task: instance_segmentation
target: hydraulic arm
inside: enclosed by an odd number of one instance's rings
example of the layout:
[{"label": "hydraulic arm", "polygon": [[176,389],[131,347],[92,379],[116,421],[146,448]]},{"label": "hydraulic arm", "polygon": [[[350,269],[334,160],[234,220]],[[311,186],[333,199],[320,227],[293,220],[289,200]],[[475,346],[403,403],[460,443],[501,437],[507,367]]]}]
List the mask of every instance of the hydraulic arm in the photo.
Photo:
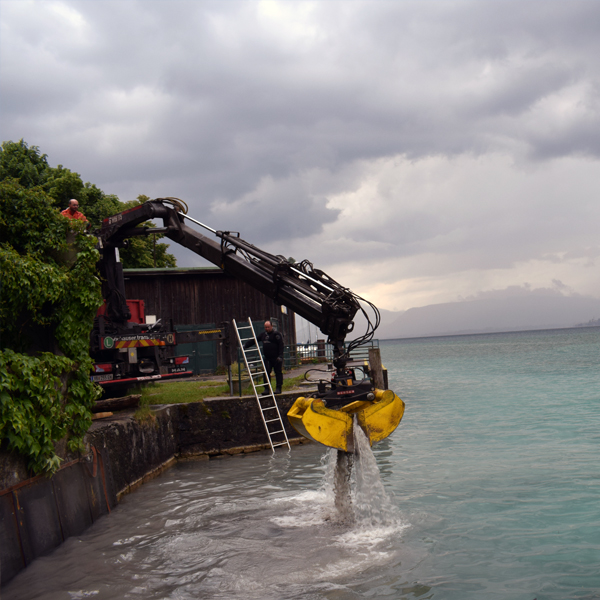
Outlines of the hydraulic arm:
[{"label": "hydraulic arm", "polygon": [[[115,249],[124,244],[124,240],[134,236],[160,233],[218,266],[228,273],[244,281],[275,301],[286,306],[320,328],[334,347],[336,368],[343,368],[349,350],[371,339],[380,317],[374,306],[376,322],[364,336],[344,349],[344,340],[353,328],[353,320],[358,310],[363,310],[356,295],[307,261],[296,263],[281,256],[272,255],[241,239],[238,232],[217,231],[187,216],[183,202],[172,198],[159,198],[145,203],[112,217],[105,219],[98,236],[102,246],[104,279],[113,283],[105,295],[107,299],[107,313],[113,318],[127,318],[127,308],[124,298],[124,290],[119,289],[121,266],[116,257]],[[212,239],[187,226],[186,218],[212,232],[217,239]],[[141,223],[155,218],[163,219],[163,228],[138,227]]]}]

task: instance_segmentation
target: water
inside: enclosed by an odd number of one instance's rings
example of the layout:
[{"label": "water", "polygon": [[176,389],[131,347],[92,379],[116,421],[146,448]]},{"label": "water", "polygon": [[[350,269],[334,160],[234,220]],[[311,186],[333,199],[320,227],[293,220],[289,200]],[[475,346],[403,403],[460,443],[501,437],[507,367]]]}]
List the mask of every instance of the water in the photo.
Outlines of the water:
[{"label": "water", "polygon": [[301,446],[272,458],[269,452],[197,463],[181,463],[127,498],[112,514],[24,571],[2,591],[2,599],[154,598],[303,599],[353,600],[358,598],[568,600],[600,599],[600,354],[600,329],[583,329],[381,342],[381,349],[392,387],[406,402],[406,414],[396,433],[369,452],[361,452],[352,469],[352,519],[341,519],[334,505],[333,482],[335,454],[318,445]]},{"label": "water", "polygon": [[598,457],[600,434],[600,329],[570,330],[443,338],[382,345],[382,354],[391,366],[394,386],[403,391],[408,410],[400,432],[391,442],[390,466],[399,508],[412,527],[402,541],[417,550],[429,547],[426,560],[414,571],[419,580],[432,586],[433,598],[528,598],[549,599],[600,598],[600,464]]}]

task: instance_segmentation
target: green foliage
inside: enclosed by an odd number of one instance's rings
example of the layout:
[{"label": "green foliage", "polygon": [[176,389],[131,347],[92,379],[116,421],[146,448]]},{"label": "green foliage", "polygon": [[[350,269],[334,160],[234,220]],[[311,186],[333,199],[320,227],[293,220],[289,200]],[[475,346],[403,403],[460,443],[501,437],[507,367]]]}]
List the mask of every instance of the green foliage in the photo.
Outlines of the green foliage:
[{"label": "green foliage", "polygon": [[[120,251],[121,262],[124,268],[171,268],[176,267],[176,261],[175,257],[167,252],[169,245],[164,243],[155,243],[154,238],[159,239],[164,236],[158,234],[145,237],[136,237],[128,240],[128,245]],[[146,222],[145,227],[152,224]]]},{"label": "green foliage", "polygon": [[45,182],[49,167],[46,154],[41,155],[38,146],[29,146],[21,139],[18,143],[12,142],[3,142],[0,148],[0,179],[14,178],[18,180],[21,185],[28,188],[41,185]]},{"label": "green foliage", "polygon": [[13,249],[21,254],[32,254],[41,256],[53,251],[65,251],[67,247],[66,238],[70,223],[54,209],[47,195],[40,188],[28,189],[23,187],[14,179],[7,179],[0,182],[0,240],[10,243]]},{"label": "green foliage", "polygon": [[[92,229],[98,229],[104,219],[116,214],[125,210],[125,204],[120,201],[116,195],[106,195],[93,184],[86,183],[84,189],[87,195],[85,198],[80,201],[80,208],[92,225]],[[72,196],[78,199],[80,196]],[[84,196],[83,191],[81,196]]]},{"label": "green foliage", "polygon": [[[5,141],[0,147],[0,182],[15,178],[25,190],[36,189],[36,194],[43,194],[45,205],[43,213],[37,212],[39,205],[21,208],[27,210],[30,215],[37,218],[38,225],[30,231],[38,232],[40,223],[47,216],[46,212],[66,209],[69,199],[74,198],[79,201],[81,211],[85,214],[93,229],[99,229],[104,219],[148,200],[147,196],[140,195],[136,201],[121,202],[117,196],[106,194],[95,185],[88,182],[84,183],[80,174],[62,166],[52,167],[48,164],[47,155],[41,154],[38,146],[29,146],[21,139],[19,142]],[[124,268],[168,268],[176,266],[176,258],[168,252],[169,244],[156,242],[165,236],[159,235],[131,239],[121,253]],[[33,219],[27,219],[28,226],[32,223]],[[154,226],[151,222],[143,226]]]},{"label": "green foliage", "polygon": [[123,205],[116,196],[106,195],[96,186],[88,182],[84,184],[80,175],[60,165],[54,168],[49,165],[46,154],[41,154],[37,146],[29,146],[21,139],[19,142],[5,141],[0,147],[0,182],[9,179],[16,179],[21,186],[26,189],[37,188],[44,191],[50,200],[49,208],[62,209],[66,208],[70,199],[74,198],[78,199],[81,208],[94,228],[99,227],[102,219],[123,210]]},{"label": "green foliage", "polygon": [[[96,311],[102,300],[96,266],[98,259],[95,237],[86,234],[84,223],[63,218],[59,211],[66,207],[70,198],[79,199],[80,208],[94,228],[99,228],[103,219],[149,199],[141,195],[135,202],[123,203],[114,195],[108,195],[91,183],[84,183],[79,174],[62,166],[50,167],[47,156],[21,140],[5,142],[0,146],[0,441],[10,449],[25,455],[32,471],[52,473],[59,467],[60,459],[56,453],[56,443],[67,436],[68,448],[73,451],[79,447],[91,421],[90,407],[100,394],[100,389],[90,381],[89,335]],[[135,238],[122,254],[125,267],[176,267],[175,258],[167,252],[168,244],[156,243],[152,236],[147,238]]]},{"label": "green foliage", "polygon": [[[157,240],[165,237],[159,233],[147,236],[134,237],[127,240],[127,245],[120,250],[120,257],[124,268],[171,268],[176,267],[176,261],[175,257],[167,252],[169,245],[164,243],[157,243]],[[141,204],[150,198],[141,194],[136,201],[126,202],[120,210],[125,210]],[[149,222],[144,222],[138,227],[156,227],[155,223]]]},{"label": "green foliage", "polygon": [[50,197],[54,199],[54,204],[59,207],[68,205],[68,201],[72,198],[81,198],[80,203],[83,207],[84,201],[82,194],[84,187],[83,182],[79,174],[66,169],[61,164],[54,168],[48,168],[47,179],[44,188]]},{"label": "green foliage", "polygon": [[101,304],[100,283],[96,274],[97,251],[95,238],[84,234],[82,223],[65,219],[52,206],[52,199],[39,188],[26,189],[13,179],[0,182],[0,271],[1,275],[0,306],[0,438],[6,441],[8,448],[24,455],[34,472],[54,472],[61,462],[55,451],[55,443],[67,435],[69,450],[77,450],[91,422],[90,408],[100,392],[89,378],[92,362],[89,356],[89,335],[97,308]]},{"label": "green foliage", "polygon": [[[7,439],[9,449],[16,451],[27,457],[29,468],[36,472],[54,472],[60,465],[60,458],[56,455],[54,443],[71,431],[77,432],[86,431],[91,421],[88,402],[83,406],[78,406],[73,397],[64,407],[61,376],[76,369],[76,363],[65,357],[47,353],[43,353],[36,357],[16,353],[6,348],[0,355],[0,430],[3,439]],[[70,439],[72,449],[77,443],[76,436]]]}]

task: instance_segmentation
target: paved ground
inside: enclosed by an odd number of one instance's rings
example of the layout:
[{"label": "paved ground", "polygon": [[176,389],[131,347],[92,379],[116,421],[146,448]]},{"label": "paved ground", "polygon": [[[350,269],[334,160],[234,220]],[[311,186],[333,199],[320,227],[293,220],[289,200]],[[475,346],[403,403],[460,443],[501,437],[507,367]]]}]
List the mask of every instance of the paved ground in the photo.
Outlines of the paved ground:
[{"label": "paved ground", "polygon": [[[304,374],[310,370],[309,378],[315,380],[320,378],[329,379],[331,374],[325,372],[328,364],[324,363],[320,364],[315,364],[303,365],[297,368],[291,370],[284,373],[284,379],[294,378]],[[210,374],[208,375],[202,375],[186,379],[186,381],[227,381],[227,375],[218,375]]]}]

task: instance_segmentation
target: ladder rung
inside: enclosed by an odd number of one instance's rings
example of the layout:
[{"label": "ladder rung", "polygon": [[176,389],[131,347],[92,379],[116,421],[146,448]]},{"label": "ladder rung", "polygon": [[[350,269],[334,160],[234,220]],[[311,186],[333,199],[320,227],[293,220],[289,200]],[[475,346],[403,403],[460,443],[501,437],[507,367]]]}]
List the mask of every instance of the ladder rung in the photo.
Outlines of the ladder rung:
[{"label": "ladder rung", "polygon": [[[259,352],[258,342],[250,319],[248,319],[248,325],[242,326],[238,325],[235,319],[233,322],[236,328],[241,347],[242,353],[259,406],[270,443],[273,449],[278,446],[287,445],[290,449],[290,445],[286,435],[283,422],[279,413],[277,403],[269,382],[257,383],[254,378],[262,376],[264,380],[267,374],[260,353],[257,360],[248,360],[248,356],[255,356],[254,352]],[[277,417],[272,419],[265,419],[264,414],[269,410],[277,410]],[[275,431],[269,431],[268,423],[276,422],[280,424],[282,429]],[[274,435],[284,434],[286,440],[282,442],[274,443],[272,439]],[[241,338],[241,330],[247,330],[252,331],[252,337]],[[243,348],[243,342],[253,341],[257,348]],[[261,403],[261,399],[271,399],[273,403],[271,406],[263,407]],[[260,365],[257,371],[253,371],[252,365]],[[256,388],[265,388],[260,395]]]}]

